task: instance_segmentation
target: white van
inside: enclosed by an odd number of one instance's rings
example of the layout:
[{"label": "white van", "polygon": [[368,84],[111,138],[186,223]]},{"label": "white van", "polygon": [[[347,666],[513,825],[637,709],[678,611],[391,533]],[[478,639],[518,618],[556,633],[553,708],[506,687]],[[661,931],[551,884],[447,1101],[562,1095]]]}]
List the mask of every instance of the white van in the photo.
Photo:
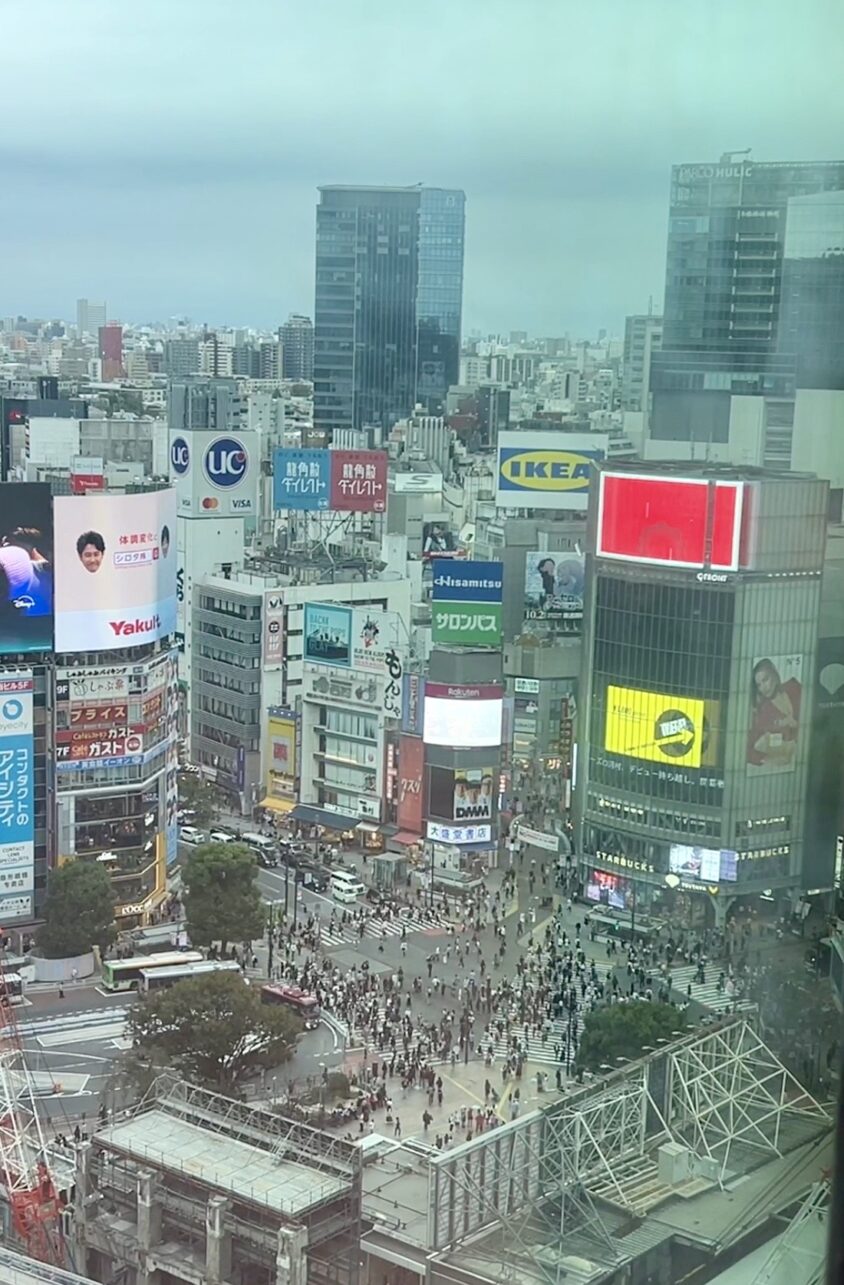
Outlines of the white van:
[{"label": "white van", "polygon": [[337,900],[344,903],[350,903],[356,901],[365,894],[365,888],[354,871],[344,870],[337,870],[332,873],[331,886],[332,896]]},{"label": "white van", "polygon": [[240,837],[239,841],[244,843],[256,850],[267,854],[271,852],[275,849],[275,843],[271,838],[256,832],[243,832]]}]

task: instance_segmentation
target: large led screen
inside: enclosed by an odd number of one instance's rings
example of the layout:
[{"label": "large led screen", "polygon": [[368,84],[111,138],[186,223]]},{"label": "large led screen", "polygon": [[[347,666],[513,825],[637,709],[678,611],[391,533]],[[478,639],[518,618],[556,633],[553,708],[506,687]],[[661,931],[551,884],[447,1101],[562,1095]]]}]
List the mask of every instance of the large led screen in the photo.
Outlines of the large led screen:
[{"label": "large led screen", "polygon": [[0,626],[0,655],[51,650],[53,645],[54,555],[52,498],[49,485],[42,483],[0,483]]},{"label": "large led screen", "polygon": [[704,701],[696,698],[662,694],[611,685],[607,687],[605,736],[605,749],[609,752],[650,761],[696,768],[701,767],[704,737]]},{"label": "large led screen", "polygon": [[425,691],[423,737],[425,743],[447,747],[498,747],[501,743],[503,700],[500,687],[492,685],[470,688],[428,683]]},{"label": "large led screen", "polygon": [[669,854],[669,870],[687,879],[694,879],[707,884],[715,884],[723,881],[732,882],[737,881],[737,853],[733,850],[716,850],[685,845],[672,845]]},{"label": "large led screen", "polygon": [[607,472],[601,475],[600,484],[597,554],[602,557],[649,564],[668,564],[685,568],[709,567],[735,571],[739,564],[743,484],[737,481],[713,481],[703,478],[682,478]]},{"label": "large led screen", "polygon": [[62,497],[55,499],[56,571],[56,650],[60,652],[111,650],[153,641],[176,632],[175,493],[170,489],[134,495],[87,495],[83,497]]}]

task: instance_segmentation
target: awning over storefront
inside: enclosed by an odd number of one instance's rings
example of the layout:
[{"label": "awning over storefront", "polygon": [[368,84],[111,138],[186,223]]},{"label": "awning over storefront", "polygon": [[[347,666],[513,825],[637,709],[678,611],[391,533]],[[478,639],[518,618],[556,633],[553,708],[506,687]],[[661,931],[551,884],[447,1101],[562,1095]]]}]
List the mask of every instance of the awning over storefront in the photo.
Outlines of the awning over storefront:
[{"label": "awning over storefront", "polygon": [[337,813],[311,805],[297,804],[290,814],[293,820],[339,832],[343,832],[356,829],[359,818]]},{"label": "awning over storefront", "polygon": [[422,842],[422,836],[413,832],[403,831],[398,831],[396,834],[389,836],[388,842],[393,842],[403,846],[410,846]]},{"label": "awning over storefront", "polygon": [[373,822],[364,820],[357,823],[356,828],[359,832],[370,834],[380,834],[381,826]]},{"label": "awning over storefront", "polygon": [[295,801],[268,796],[259,803],[260,808],[271,810],[283,814],[291,813],[297,805]]}]

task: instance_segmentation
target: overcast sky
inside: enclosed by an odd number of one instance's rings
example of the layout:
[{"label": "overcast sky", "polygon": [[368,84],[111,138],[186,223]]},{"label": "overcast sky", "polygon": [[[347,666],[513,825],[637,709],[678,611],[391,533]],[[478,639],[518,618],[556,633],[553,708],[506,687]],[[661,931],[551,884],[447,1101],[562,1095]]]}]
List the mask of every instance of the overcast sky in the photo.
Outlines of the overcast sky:
[{"label": "overcast sky", "polygon": [[181,314],[213,324],[273,326],[294,310],[312,314],[315,187],[330,182],[459,185],[467,194],[464,329],[577,335],[622,330],[624,314],[661,307],[670,164],[718,159],[722,151],[752,147],[755,159],[842,159],[844,23],[841,0],[141,0],[0,0],[0,36],[5,54],[3,127],[0,136],[0,314],[75,318],[76,297],[107,298],[111,318],[139,322]]}]

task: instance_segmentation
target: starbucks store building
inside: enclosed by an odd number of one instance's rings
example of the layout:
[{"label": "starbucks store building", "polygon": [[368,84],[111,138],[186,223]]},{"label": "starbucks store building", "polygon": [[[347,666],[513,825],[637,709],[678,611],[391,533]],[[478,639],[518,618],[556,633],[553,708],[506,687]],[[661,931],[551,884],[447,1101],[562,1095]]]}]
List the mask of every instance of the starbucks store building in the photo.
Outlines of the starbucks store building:
[{"label": "starbucks store building", "polygon": [[805,850],[806,799],[828,484],[811,476],[731,469],[639,465],[603,465],[589,508],[589,550],[582,687],[587,718],[579,748],[575,800],[576,839],[583,898],[631,914],[657,913],[685,898],[691,923],[722,924],[735,902],[764,895],[784,908],[807,889],[833,883],[825,854]]}]

